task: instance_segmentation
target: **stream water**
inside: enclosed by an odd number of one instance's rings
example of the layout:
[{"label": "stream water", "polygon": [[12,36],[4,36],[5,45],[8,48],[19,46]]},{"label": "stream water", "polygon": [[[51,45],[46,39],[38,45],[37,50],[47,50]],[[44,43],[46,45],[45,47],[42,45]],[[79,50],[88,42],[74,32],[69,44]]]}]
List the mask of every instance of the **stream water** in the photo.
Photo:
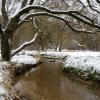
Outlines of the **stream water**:
[{"label": "stream water", "polygon": [[79,82],[74,81],[66,76],[61,70],[59,61],[51,62],[48,60],[42,64],[38,66],[39,67],[33,69],[29,72],[22,76],[18,77],[18,81],[16,83],[14,87],[18,92],[20,96],[21,94],[22,99],[20,100],[100,100],[100,89],[92,86],[88,86]]}]

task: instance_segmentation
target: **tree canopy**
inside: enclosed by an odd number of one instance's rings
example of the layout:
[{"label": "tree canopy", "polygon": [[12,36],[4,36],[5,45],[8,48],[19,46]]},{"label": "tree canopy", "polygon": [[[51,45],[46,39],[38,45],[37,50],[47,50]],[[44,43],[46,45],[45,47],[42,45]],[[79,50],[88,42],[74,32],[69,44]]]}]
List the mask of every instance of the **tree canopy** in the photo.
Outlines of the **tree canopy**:
[{"label": "tree canopy", "polygon": [[[69,28],[78,34],[82,33],[86,33],[90,35],[99,33],[100,29],[100,1],[98,0],[0,0],[0,15],[1,15],[3,20],[2,21],[0,26],[1,42],[1,50],[2,58],[5,60],[10,60],[10,58],[23,49],[27,46],[31,44],[40,36],[44,34],[38,26],[37,19],[37,17],[42,16],[47,16],[51,18],[51,17],[61,21],[65,23],[66,29]],[[34,36],[32,40],[23,44],[17,48],[17,49],[12,52],[11,51],[13,35],[16,30],[23,24],[26,22],[31,22],[35,29],[34,34]]]}]

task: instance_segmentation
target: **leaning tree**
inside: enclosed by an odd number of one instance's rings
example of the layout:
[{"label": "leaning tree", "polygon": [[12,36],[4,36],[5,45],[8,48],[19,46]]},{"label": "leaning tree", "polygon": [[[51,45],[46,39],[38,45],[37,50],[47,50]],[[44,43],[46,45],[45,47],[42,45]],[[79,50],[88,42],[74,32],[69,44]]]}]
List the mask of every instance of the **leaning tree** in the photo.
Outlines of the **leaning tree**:
[{"label": "leaning tree", "polygon": [[[86,33],[90,35],[97,33],[99,33],[100,25],[100,5],[100,1],[98,0],[0,0],[0,13],[3,19],[3,20],[0,25],[1,44],[1,53],[2,59],[7,61],[11,59],[10,58],[23,49],[27,46],[31,44],[36,40],[39,35],[43,33],[38,27],[38,26],[35,22],[36,18],[39,16],[46,16],[55,18],[64,22],[71,30],[75,31],[75,33]],[[12,53],[11,51],[13,36],[14,32],[25,22],[29,22],[31,21],[36,29],[36,32],[32,40],[28,42],[24,43],[15,50]],[[58,1],[59,7],[54,6],[54,3],[57,3]]]}]

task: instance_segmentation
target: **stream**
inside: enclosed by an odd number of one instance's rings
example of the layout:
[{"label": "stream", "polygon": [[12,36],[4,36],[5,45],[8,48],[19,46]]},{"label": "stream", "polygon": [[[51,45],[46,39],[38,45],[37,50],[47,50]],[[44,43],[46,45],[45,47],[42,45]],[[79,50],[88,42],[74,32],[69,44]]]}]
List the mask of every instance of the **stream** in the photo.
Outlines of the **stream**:
[{"label": "stream", "polygon": [[46,60],[46,61],[38,66],[38,67],[31,70],[24,75],[19,76],[17,79],[18,80],[14,86],[14,87],[18,92],[21,97],[21,100],[100,100],[100,88],[91,86],[92,85],[87,85],[80,82],[74,81],[71,77],[71,79],[66,76],[61,70],[60,65],[60,61],[50,62],[50,60]]}]

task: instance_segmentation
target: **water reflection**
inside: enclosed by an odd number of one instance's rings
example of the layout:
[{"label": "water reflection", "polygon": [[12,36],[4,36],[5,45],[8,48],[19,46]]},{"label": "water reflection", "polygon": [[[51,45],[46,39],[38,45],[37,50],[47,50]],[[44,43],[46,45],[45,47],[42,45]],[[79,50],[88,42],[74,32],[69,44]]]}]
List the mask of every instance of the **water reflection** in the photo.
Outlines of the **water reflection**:
[{"label": "water reflection", "polygon": [[[54,62],[46,61],[34,70],[33,70],[25,75],[24,76],[20,76],[21,78],[14,86],[15,88],[22,97],[22,100],[100,100],[100,94],[97,94],[96,96],[96,92],[98,93],[99,91],[92,92],[94,91],[89,90],[87,86],[68,79],[62,72],[59,66],[59,62],[58,61]],[[96,88],[95,90],[97,90]]]}]

